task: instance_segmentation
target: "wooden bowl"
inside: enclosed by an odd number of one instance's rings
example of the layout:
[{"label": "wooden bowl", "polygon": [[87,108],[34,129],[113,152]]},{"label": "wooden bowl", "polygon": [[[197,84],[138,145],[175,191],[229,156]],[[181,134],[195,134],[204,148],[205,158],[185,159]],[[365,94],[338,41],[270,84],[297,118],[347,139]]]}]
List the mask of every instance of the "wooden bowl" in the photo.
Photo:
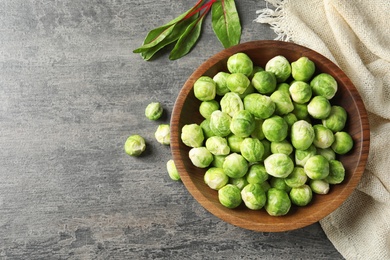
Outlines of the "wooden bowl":
[{"label": "wooden bowl", "polygon": [[[332,212],[344,202],[357,186],[364,171],[368,155],[370,130],[366,110],[358,92],[348,77],[331,61],[315,51],[296,44],[278,41],[254,41],[237,45],[220,52],[210,58],[197,68],[185,83],[176,100],[171,119],[171,145],[172,155],[179,173],[184,184],[193,197],[207,210],[221,219],[229,223],[246,229],[264,232],[278,232],[292,230],[307,226],[320,220]],[[199,112],[200,101],[195,98],[193,90],[193,84],[202,75],[214,76],[218,71],[227,71],[226,63],[229,56],[238,52],[243,52],[250,56],[255,65],[264,67],[267,61],[277,55],[283,55],[291,62],[296,60],[302,56],[306,56],[316,64],[316,73],[323,72],[331,74],[338,81],[338,92],[331,102],[345,108],[348,114],[348,120],[345,130],[350,133],[354,141],[354,148],[347,154],[339,157],[346,170],[345,180],[340,184],[331,186],[330,192],[325,195],[314,194],[312,202],[308,206],[302,207],[292,206],[288,214],[280,217],[270,216],[264,209],[255,211],[247,208],[242,204],[236,209],[229,209],[221,205],[218,200],[217,191],[211,189],[204,183],[203,176],[206,170],[195,167],[191,162],[188,155],[190,148],[183,144],[180,138],[181,129],[185,124],[196,123],[200,124],[203,120]]]}]

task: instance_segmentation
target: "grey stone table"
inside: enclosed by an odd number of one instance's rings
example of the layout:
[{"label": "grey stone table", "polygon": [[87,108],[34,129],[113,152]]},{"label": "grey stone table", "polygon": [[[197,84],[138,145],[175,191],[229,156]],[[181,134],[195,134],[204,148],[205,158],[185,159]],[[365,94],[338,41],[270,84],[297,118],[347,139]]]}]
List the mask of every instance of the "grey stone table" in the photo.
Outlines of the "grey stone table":
[{"label": "grey stone table", "polygon": [[[152,61],[146,62],[131,51],[138,47],[149,30],[166,22],[191,7],[196,1],[155,0],[1,0],[0,8],[0,259],[272,259],[342,259],[318,224],[294,231],[281,233],[257,233],[230,225],[213,216],[196,202],[181,183],[170,180],[165,168],[166,163],[171,157],[169,147],[158,144],[153,137],[158,124],[168,123],[175,100],[184,82],[194,69],[209,57],[222,49],[212,30],[210,15],[205,21],[202,37],[191,54],[175,61],[169,61],[167,51],[160,54]],[[241,17],[243,29],[242,42],[260,39],[274,39],[275,35],[268,26],[255,23],[256,10],[265,7],[263,0],[236,1]],[[143,135],[149,145],[144,157],[134,158],[126,155],[122,148],[128,135],[135,133]],[[151,101],[161,101],[166,112],[163,119],[156,122],[147,120],[144,116],[145,105]]]}]

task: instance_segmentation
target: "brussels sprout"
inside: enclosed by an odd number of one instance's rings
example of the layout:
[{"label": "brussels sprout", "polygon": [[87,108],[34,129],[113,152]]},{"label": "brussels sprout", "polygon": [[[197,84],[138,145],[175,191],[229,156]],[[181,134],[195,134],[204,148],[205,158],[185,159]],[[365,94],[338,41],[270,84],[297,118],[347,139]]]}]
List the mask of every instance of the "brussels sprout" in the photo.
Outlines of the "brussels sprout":
[{"label": "brussels sprout", "polygon": [[228,184],[229,180],[229,177],[224,173],[223,169],[214,167],[211,167],[205,172],[204,177],[204,181],[211,189],[218,190],[220,189],[227,184]]},{"label": "brussels sprout", "polygon": [[250,83],[248,87],[244,92],[245,93],[239,94],[238,94],[241,99],[243,100],[246,96],[255,92],[256,92],[256,90],[251,83]]},{"label": "brussels sprout", "polygon": [[300,149],[295,150],[295,164],[303,167],[306,163],[309,158],[317,154],[317,150],[315,146],[314,145],[310,145],[308,149],[304,150],[298,150]]},{"label": "brussels sprout", "polygon": [[344,108],[340,106],[333,106],[332,105],[330,114],[327,118],[322,120],[322,124],[326,127],[334,132],[338,132],[342,130],[345,126],[347,118],[347,114]]},{"label": "brussels sprout", "polygon": [[295,81],[295,82],[291,84],[289,90],[291,97],[294,102],[302,104],[307,102],[311,99],[312,95],[312,90],[309,84],[305,82],[301,81]]},{"label": "brussels sprout", "polygon": [[242,189],[241,194],[242,199],[245,205],[250,209],[254,210],[258,210],[264,207],[265,204],[267,199],[266,194],[262,187],[258,184],[248,184]]},{"label": "brussels sprout", "polygon": [[275,75],[271,72],[265,71],[260,71],[262,72],[257,72],[253,77],[251,82],[255,89],[261,94],[269,94],[273,92],[276,88],[277,83]]},{"label": "brussels sprout", "polygon": [[307,176],[303,168],[298,166],[296,167],[294,167],[294,169],[289,176],[287,176],[284,180],[286,184],[287,185],[292,188],[297,187],[299,187],[305,184],[307,180]]},{"label": "brussels sprout", "polygon": [[329,74],[325,73],[321,73],[316,76],[311,80],[310,85],[314,94],[319,96],[323,96],[328,99],[332,99],[336,93],[338,88],[337,81]]},{"label": "brussels sprout", "polygon": [[228,208],[234,208],[238,207],[241,204],[242,200],[241,195],[241,191],[237,186],[230,184],[225,185],[225,186],[218,190],[218,198],[220,203],[224,206]]},{"label": "brussels sprout", "polygon": [[303,120],[299,120],[292,125],[291,130],[291,142],[295,149],[301,150],[305,150],[309,148],[312,144],[315,136],[314,130],[311,124]]},{"label": "brussels sprout", "polygon": [[228,136],[231,132],[230,129],[231,117],[226,113],[219,110],[216,110],[211,114],[210,119],[210,128],[213,133],[218,136],[224,137]]},{"label": "brussels sprout", "polygon": [[170,145],[170,125],[168,124],[162,124],[158,126],[156,131],[155,133],[155,137],[158,142],[164,145]]},{"label": "brussels sprout", "polygon": [[144,138],[139,135],[132,135],[128,137],[124,145],[124,149],[127,154],[131,156],[138,156],[142,154],[145,150],[146,148],[146,144]]},{"label": "brussels sprout", "polygon": [[205,143],[206,148],[214,155],[228,155],[230,152],[230,147],[229,147],[226,139],[222,137],[218,136],[215,136],[208,138]]},{"label": "brussels sprout", "polygon": [[234,185],[238,187],[241,191],[248,183],[244,175],[243,177],[235,178],[230,178],[229,183]]},{"label": "brussels sprout", "polygon": [[271,153],[282,153],[288,155],[292,154],[293,150],[294,150],[293,147],[289,141],[285,140],[278,142],[271,142]]},{"label": "brussels sprout", "polygon": [[264,134],[262,130],[262,125],[264,121],[263,119],[256,119],[255,117],[255,127],[251,135],[252,138],[256,138],[260,140],[264,139],[265,138]]},{"label": "brussels sprout", "polygon": [[307,108],[308,112],[313,118],[318,119],[323,119],[327,118],[330,114],[331,110],[331,105],[329,101],[329,100],[322,96],[316,96],[312,98],[312,100],[308,103]]},{"label": "brussels sprout", "polygon": [[228,76],[230,75],[229,73],[220,71],[222,72],[218,72],[213,78],[214,81],[216,86],[216,95],[222,96],[231,91],[228,89],[226,81]]},{"label": "brussels sprout", "polygon": [[277,90],[270,95],[270,99],[275,103],[275,110],[276,114],[280,115],[284,115],[289,113],[293,111],[294,110],[294,106],[292,101],[288,92],[280,90]]},{"label": "brussels sprout", "polygon": [[158,102],[153,102],[149,104],[148,104],[145,110],[145,115],[148,119],[152,120],[156,120],[160,118],[161,117],[163,113],[163,109],[160,103]]},{"label": "brussels sprout", "polygon": [[249,81],[248,77],[241,73],[233,73],[229,75],[226,81],[227,85],[230,91],[240,94],[242,94],[246,91],[250,84],[250,79]]},{"label": "brussels sprout", "polygon": [[318,180],[310,180],[309,185],[313,192],[317,194],[328,194],[330,189],[330,185],[329,184],[326,180],[322,179]]},{"label": "brussels sprout", "polygon": [[294,164],[292,160],[288,155],[279,153],[278,153],[268,156],[264,161],[264,165],[266,170],[268,174],[272,176],[281,178],[285,178],[292,172],[294,168]]},{"label": "brussels sprout", "polygon": [[255,183],[260,184],[267,180],[268,180],[269,176],[265,169],[264,164],[254,164],[249,167],[246,177],[246,181],[247,179],[248,183],[257,184]]},{"label": "brussels sprout", "polygon": [[230,116],[232,117],[239,111],[244,110],[244,105],[242,100],[237,93],[231,92],[229,92],[222,97],[220,101],[221,109],[221,111],[226,113]]},{"label": "brussels sprout", "polygon": [[304,170],[307,176],[311,179],[317,179],[315,180],[321,179],[325,179],[329,174],[329,163],[326,158],[321,155],[315,155],[309,158],[304,166]]},{"label": "brussels sprout", "polygon": [[201,168],[205,168],[209,166],[212,162],[214,158],[212,154],[208,151],[206,147],[198,147],[194,148],[190,148],[192,149],[189,151],[189,157],[194,166]]},{"label": "brussels sprout", "polygon": [[307,119],[309,115],[308,111],[307,104],[301,104],[294,102],[293,103],[294,108],[292,112],[294,114],[295,114],[298,120],[305,120]]},{"label": "brussels sprout", "polygon": [[287,192],[286,191],[274,188],[270,188],[267,192],[267,201],[264,207],[268,214],[272,216],[279,216],[286,215],[289,211],[291,207],[291,201]]},{"label": "brussels sprout", "polygon": [[189,124],[185,125],[182,127],[181,138],[182,142],[186,145],[190,147],[200,147],[202,146],[204,141],[204,137],[202,128],[198,125],[194,123],[195,124]]},{"label": "brussels sprout", "polygon": [[240,148],[242,141],[243,143],[244,138],[242,137],[237,136],[233,134],[232,134],[227,137],[227,141],[231,152],[240,153]]},{"label": "brussels sprout", "polygon": [[219,103],[215,100],[211,100],[209,101],[204,101],[200,104],[199,109],[200,114],[206,119],[209,119],[211,115],[211,113],[215,111],[220,109]]},{"label": "brussels sprout", "polygon": [[330,160],[329,163],[329,175],[324,179],[330,184],[338,184],[342,182],[344,180],[345,176],[345,169],[343,165],[340,161],[336,160]]},{"label": "brussels sprout", "polygon": [[253,138],[249,138],[249,137],[244,139],[240,146],[241,155],[249,162],[251,163],[258,162],[262,159],[264,152],[264,147],[260,140]]},{"label": "brussels sprout", "polygon": [[286,93],[289,95],[290,95],[289,91],[290,85],[287,83],[286,83],[282,82],[284,83],[279,83],[277,86],[276,90],[285,92]]},{"label": "brussels sprout", "polygon": [[334,141],[334,136],[333,132],[329,129],[320,124],[318,124],[313,126],[314,131],[315,135],[313,142],[314,145],[319,148],[323,148],[322,149],[330,147],[331,145]]},{"label": "brussels sprout", "polygon": [[266,139],[262,139],[261,142],[263,145],[264,149],[264,153],[261,161],[263,161],[269,156],[272,154],[271,151],[271,147],[270,149],[271,143],[270,141]]},{"label": "brussels sprout", "polygon": [[273,72],[277,80],[277,82],[284,82],[290,77],[291,73],[291,66],[289,62],[284,56],[279,55],[274,57],[267,62],[265,66],[265,71]]},{"label": "brussels sprout", "polygon": [[328,161],[336,159],[336,155],[334,151],[330,148],[326,148],[322,149],[321,148],[317,148],[317,154],[324,156]]},{"label": "brussels sprout", "polygon": [[290,194],[290,198],[292,203],[298,206],[304,206],[308,205],[311,201],[313,196],[312,191],[312,190],[309,185],[304,184],[303,186],[297,187],[292,188],[289,194]]},{"label": "brussels sprout", "polygon": [[267,193],[267,192],[271,187],[268,181],[265,181],[259,184],[266,193]]},{"label": "brussels sprout", "polygon": [[227,175],[232,178],[238,178],[243,177],[246,173],[249,167],[248,163],[243,156],[237,153],[230,153],[225,159],[223,165],[223,169],[226,175]]},{"label": "brussels sprout", "polygon": [[283,190],[287,192],[289,192],[291,189],[292,188],[285,183],[285,178],[282,178],[272,177],[269,181],[270,186],[273,188],[275,188]]},{"label": "brussels sprout", "polygon": [[202,76],[195,81],[193,89],[194,89],[194,94],[196,98],[202,101],[207,101],[212,100],[215,98],[216,92],[216,85],[212,78],[207,76]]},{"label": "brussels sprout", "polygon": [[272,142],[279,142],[283,140],[287,137],[288,131],[288,126],[285,120],[281,117],[277,115],[276,115],[264,120],[262,127],[263,132],[266,138],[267,139]]},{"label": "brussels sprout", "polygon": [[219,168],[223,168],[223,163],[227,155],[213,155],[213,160],[211,164],[214,167]]},{"label": "brussels sprout", "polygon": [[254,118],[250,112],[246,110],[241,110],[236,113],[233,117],[231,121],[230,127],[230,131],[237,136],[242,137],[246,137],[250,136],[253,131],[255,127],[255,122]]},{"label": "brussels sprout", "polygon": [[292,76],[295,80],[304,81],[309,81],[313,75],[315,71],[315,65],[313,61],[306,57],[300,57],[299,59],[291,63]]},{"label": "brussels sprout", "polygon": [[270,98],[270,97],[257,93],[253,93],[246,96],[243,101],[245,110],[249,111],[253,116],[260,119],[264,119],[268,118],[274,113],[275,109],[275,104]]},{"label": "brussels sprout", "polygon": [[169,177],[173,180],[177,181],[181,179],[174,162],[171,158],[170,160],[168,160],[166,165],[167,171],[169,175]]},{"label": "brussels sprout", "polygon": [[351,150],[353,146],[353,140],[351,136],[346,132],[341,131],[343,132],[338,132],[334,134],[334,141],[331,147],[336,154],[340,154],[340,155],[348,153]]},{"label": "brussels sprout", "polygon": [[289,114],[283,115],[283,119],[285,120],[289,127],[291,127],[294,123],[298,121],[298,120],[295,114],[291,113],[287,113]]},{"label": "brussels sprout", "polygon": [[251,59],[247,54],[243,53],[237,53],[235,54],[230,56],[227,61],[227,67],[229,72],[232,73],[241,73],[249,77],[252,73],[253,69],[253,63]]},{"label": "brussels sprout", "polygon": [[210,120],[208,119],[206,119],[201,122],[200,126],[203,131],[204,139],[210,138],[211,137],[216,135],[212,132],[212,131],[210,127]]},{"label": "brussels sprout", "polygon": [[253,68],[252,74],[248,77],[250,78],[254,78],[252,77],[258,72],[264,71],[264,68],[263,68],[259,66],[254,65]]}]

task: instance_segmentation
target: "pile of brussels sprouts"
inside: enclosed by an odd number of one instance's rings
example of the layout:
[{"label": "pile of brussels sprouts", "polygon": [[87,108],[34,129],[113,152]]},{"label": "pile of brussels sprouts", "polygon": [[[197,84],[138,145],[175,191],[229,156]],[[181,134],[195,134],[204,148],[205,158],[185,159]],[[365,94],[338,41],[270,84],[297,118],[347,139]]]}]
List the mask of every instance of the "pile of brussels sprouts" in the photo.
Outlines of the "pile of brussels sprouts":
[{"label": "pile of brussels sprouts", "polygon": [[199,111],[204,119],[199,125],[195,123],[184,125],[181,132],[181,141],[190,148],[189,157],[195,167],[205,168],[204,181],[210,188],[218,191],[218,198],[221,204],[229,208],[236,208],[243,202],[248,209],[258,210],[263,208],[272,216],[280,216],[288,213],[292,204],[299,206],[305,206],[311,202],[313,194],[328,194],[331,184],[340,184],[345,178],[345,169],[342,163],[337,159],[337,155],[349,153],[353,146],[353,139],[344,129],[347,119],[347,113],[343,107],[331,104],[331,100],[337,91],[337,81],[330,75],[325,73],[315,74],[315,63],[306,57],[302,57],[290,63],[284,56],[275,56],[267,62],[264,68],[254,65],[250,57],[244,53],[236,53],[227,59],[227,71],[219,71],[214,77],[202,76],[195,82],[193,88],[195,97],[201,101]]}]

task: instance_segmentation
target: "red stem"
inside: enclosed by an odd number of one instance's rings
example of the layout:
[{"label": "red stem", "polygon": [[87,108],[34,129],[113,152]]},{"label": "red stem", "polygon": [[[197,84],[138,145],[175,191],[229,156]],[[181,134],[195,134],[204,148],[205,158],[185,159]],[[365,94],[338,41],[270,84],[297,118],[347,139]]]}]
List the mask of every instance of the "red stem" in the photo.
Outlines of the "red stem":
[{"label": "red stem", "polygon": [[207,10],[203,13],[207,13],[210,10],[211,6],[218,0],[212,0],[202,5],[201,7],[197,8],[200,3],[201,5],[202,0],[200,0],[194,7],[191,12],[190,12],[183,18],[184,20],[187,19],[191,17],[197,13],[201,12],[204,8],[205,9]]}]

